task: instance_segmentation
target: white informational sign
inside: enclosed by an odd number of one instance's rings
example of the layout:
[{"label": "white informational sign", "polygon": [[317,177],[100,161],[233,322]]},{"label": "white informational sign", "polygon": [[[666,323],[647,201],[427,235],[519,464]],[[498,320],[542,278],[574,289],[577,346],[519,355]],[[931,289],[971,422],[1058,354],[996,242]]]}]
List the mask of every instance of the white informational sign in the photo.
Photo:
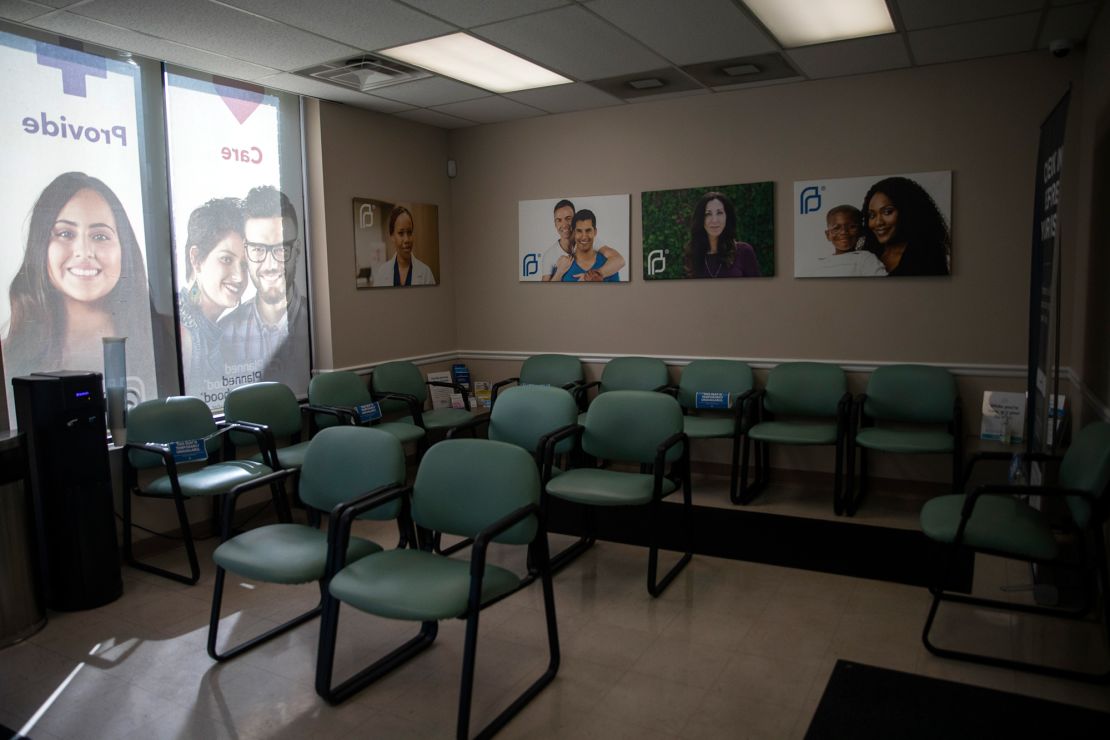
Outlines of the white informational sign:
[{"label": "white informational sign", "polygon": [[170,73],[167,77],[166,102],[173,235],[185,392],[203,399],[211,408],[221,408],[228,392],[239,385],[266,380],[282,381],[303,398],[309,378],[309,356],[305,258],[299,197],[290,198],[282,190],[280,139],[280,99],[258,87]]},{"label": "white informational sign", "polygon": [[952,171],[941,171],[888,176],[877,176],[801,181],[794,183],[794,201],[795,277],[865,277],[951,275],[951,223]]},{"label": "white informational sign", "polygon": [[981,412],[981,439],[999,441],[1006,444],[1017,444],[1023,441],[1026,400],[1026,393],[1019,392],[984,391]]},{"label": "white informational sign", "polygon": [[[569,196],[538,200],[519,201],[518,209],[519,249],[517,269],[520,281],[538,282],[546,279],[562,282],[625,282],[629,281],[630,209],[630,195],[624,194],[603,196]],[[575,217],[591,214],[595,217],[578,221],[576,226]],[[590,264],[580,265],[583,258]]]},{"label": "white informational sign", "polygon": [[0,324],[7,386],[12,376],[63,369],[103,372],[103,336],[127,337],[127,405],[157,396],[151,329],[151,312],[146,264],[141,172],[140,68],[135,64],[0,32],[0,75],[4,80],[4,114],[0,132],[0,221],[7,233],[0,243]]}]

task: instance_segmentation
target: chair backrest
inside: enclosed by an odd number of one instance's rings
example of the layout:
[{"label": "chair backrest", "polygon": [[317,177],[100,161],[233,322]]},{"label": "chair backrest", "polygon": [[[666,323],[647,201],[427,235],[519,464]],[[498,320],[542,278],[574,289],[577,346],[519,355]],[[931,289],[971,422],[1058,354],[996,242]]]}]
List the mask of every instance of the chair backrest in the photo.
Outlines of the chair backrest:
[{"label": "chair backrest", "polygon": [[[558,387],[539,385],[528,385],[509,388],[499,395],[497,403],[492,410],[488,433],[489,439],[513,444],[535,454],[541,437],[565,426],[576,423],[578,411],[574,398],[568,391]],[[570,452],[575,442],[571,437],[561,441],[556,451],[560,454]]]},{"label": "chair backrest", "polygon": [[902,364],[876,368],[869,378],[863,411],[869,417],[879,420],[925,423],[947,423],[952,421],[957,390],[954,376],[944,368],[910,364]]},{"label": "chair backrest", "polygon": [[745,362],[730,360],[694,360],[683,369],[680,379],[678,397],[679,403],[685,408],[696,408],[696,393],[701,392],[721,392],[731,394],[734,404],[740,395],[752,389],[753,385],[753,375],[750,367]]},{"label": "chair backrest", "polygon": [[[302,426],[301,409],[296,397],[289,387],[279,382],[259,382],[238,387],[231,391],[225,399],[224,412],[225,419],[233,422],[242,421],[266,425],[277,439],[286,438],[300,433]],[[243,446],[257,444],[257,437],[241,432],[231,432],[231,439],[234,444]]]},{"label": "chair backrest", "polygon": [[[372,398],[366,383],[357,373],[350,371],[335,371],[317,374],[310,381],[308,393],[309,403],[313,405],[332,406],[349,408],[371,403]],[[315,414],[315,421],[318,427],[324,428],[336,425],[339,421],[336,417],[324,414]]]},{"label": "chair backrest", "polygon": [[667,384],[669,379],[666,367],[663,361],[657,358],[635,357],[618,357],[609,361],[603,369],[599,393],[605,393],[618,390],[630,390],[651,391]]},{"label": "chair backrest", "polygon": [[[306,451],[300,474],[299,495],[306,505],[325,512],[331,511],[337,505],[385,485],[404,483],[406,473],[403,446],[393,434],[372,428],[352,426],[336,426],[320,431],[311,441]],[[391,519],[396,517],[400,509],[399,500],[373,509],[360,518]]]},{"label": "chair backrest", "polygon": [[797,416],[836,417],[838,403],[847,390],[847,383],[844,371],[838,365],[810,362],[781,363],[770,371],[765,389],[764,406],[770,412]]},{"label": "chair backrest", "polygon": [[[540,490],[539,473],[532,456],[519,447],[503,442],[478,439],[450,439],[433,445],[424,455],[415,479],[412,509],[413,519],[418,526],[466,537],[473,537],[487,526],[521,507],[539,502]],[[498,542],[512,544],[530,543],[537,533],[537,519],[532,515],[494,539]]]},{"label": "chair backrest", "polygon": [[[612,391],[598,396],[588,408],[582,440],[583,451],[597,458],[649,464],[654,461],[659,444],[684,428],[682,410],[677,400],[666,394],[644,391]],[[682,445],[675,445],[668,453],[667,460],[671,462],[682,455]]]},{"label": "chair backrest", "polygon": [[[1110,484],[1110,423],[1096,422],[1085,426],[1077,435],[1063,456],[1058,475],[1059,484],[1062,488],[1084,491],[1101,500]],[[1092,511],[1090,503],[1078,497],[1068,497],[1068,505],[1078,525],[1083,528],[1089,523]],[[1102,501],[1104,515],[1108,509]]]},{"label": "chair backrest", "polygon": [[[371,388],[374,393],[391,392],[403,393],[414,396],[419,404],[423,406],[428,394],[427,387],[419,369],[415,364],[405,361],[396,361],[381,364],[374,368],[371,377]],[[381,403],[383,411],[388,412],[407,410],[405,404],[395,401],[386,401]]]},{"label": "chair backrest", "polygon": [[[164,444],[172,442],[212,437],[218,430],[209,408],[202,400],[190,396],[176,396],[142,402],[128,412],[126,423],[129,443],[150,442]],[[131,465],[139,469],[161,466],[162,458],[155,454],[129,449],[128,458]],[[214,437],[205,442],[209,455],[216,453],[222,445],[222,438]]]},{"label": "chair backrest", "polygon": [[542,354],[529,357],[523,363],[520,373],[520,383],[531,385],[549,385],[561,387],[571,383],[581,382],[584,378],[580,358],[566,355],[554,354]]}]

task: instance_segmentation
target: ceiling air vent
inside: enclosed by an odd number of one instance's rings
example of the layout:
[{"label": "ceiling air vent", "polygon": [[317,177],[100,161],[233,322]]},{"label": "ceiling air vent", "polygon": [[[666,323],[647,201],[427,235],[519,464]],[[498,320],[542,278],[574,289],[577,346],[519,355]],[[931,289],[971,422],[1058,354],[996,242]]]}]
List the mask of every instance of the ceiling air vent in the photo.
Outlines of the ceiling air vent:
[{"label": "ceiling air vent", "polygon": [[363,92],[432,76],[430,72],[389,59],[369,54],[331,62],[297,71],[298,75],[322,80],[337,85]]}]

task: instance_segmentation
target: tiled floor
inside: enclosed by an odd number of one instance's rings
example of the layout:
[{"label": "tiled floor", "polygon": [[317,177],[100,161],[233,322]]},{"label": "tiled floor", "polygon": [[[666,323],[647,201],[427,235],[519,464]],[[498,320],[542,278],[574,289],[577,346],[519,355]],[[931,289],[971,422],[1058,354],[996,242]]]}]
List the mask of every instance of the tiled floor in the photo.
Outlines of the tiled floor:
[{"label": "tiled floor", "polygon": [[[1110,690],[933,658],[921,647],[920,632],[929,600],[922,588],[698,556],[658,600],[645,590],[646,550],[602,542],[556,577],[555,587],[562,651],[560,674],[500,735],[507,738],[802,738],[837,657],[1110,710]],[[96,611],[51,615],[47,627],[24,643],[0,651],[0,723],[38,738],[147,738],[364,737],[401,738],[453,737],[464,624],[443,623],[435,646],[339,707],[329,707],[313,691],[317,628],[316,621],[229,663],[217,666],[204,649],[213,572],[210,540],[200,544],[205,566],[201,585],[189,588],[125,568],[124,598]],[[540,591],[538,584],[482,613],[473,727],[483,724],[542,671],[546,659]],[[1107,653],[1097,630],[1083,624],[1067,628],[955,607],[938,621],[939,637],[1013,656],[1054,656],[1057,661],[1096,660]],[[231,638],[252,634],[313,605],[318,593],[314,586],[280,587],[229,578],[224,625]],[[342,678],[416,631],[415,626],[388,622],[343,609],[336,675]],[[826,517],[825,497],[815,503],[802,491],[780,486],[753,505],[764,511]],[[859,515],[860,523],[912,526],[919,501],[873,500]],[[1026,572],[1001,560],[979,559],[975,590],[996,593],[1000,584],[1023,582]],[[727,497],[720,480],[698,480],[699,504],[723,504]],[[365,533],[391,545],[396,531],[387,525],[364,523]],[[164,563],[179,567],[185,559],[179,549],[157,556]],[[504,564],[520,568],[520,553],[497,553]],[[556,548],[568,538],[552,537]]]}]

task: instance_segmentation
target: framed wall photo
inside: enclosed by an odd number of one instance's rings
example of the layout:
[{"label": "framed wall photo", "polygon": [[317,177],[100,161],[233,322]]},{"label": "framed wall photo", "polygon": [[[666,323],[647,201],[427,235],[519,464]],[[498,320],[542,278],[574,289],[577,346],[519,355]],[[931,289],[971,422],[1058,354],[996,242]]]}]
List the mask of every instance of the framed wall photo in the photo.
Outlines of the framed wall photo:
[{"label": "framed wall photo", "polygon": [[630,278],[629,261],[630,239],[630,195],[625,194],[601,196],[570,196],[537,200],[520,201],[518,207],[518,277],[523,282],[627,282]]},{"label": "framed wall photo", "polygon": [[884,277],[949,275],[951,271],[951,217],[952,171],[938,171],[908,174],[802,181],[794,183],[795,277]]},{"label": "framed wall photo", "polygon": [[435,204],[403,203],[373,199],[353,198],[352,211],[355,251],[355,282],[357,288],[401,287],[437,285],[440,279],[438,208]]},{"label": "framed wall photo", "polygon": [[722,185],[642,192],[643,274],[645,280],[760,277],[775,275],[773,182]]}]

